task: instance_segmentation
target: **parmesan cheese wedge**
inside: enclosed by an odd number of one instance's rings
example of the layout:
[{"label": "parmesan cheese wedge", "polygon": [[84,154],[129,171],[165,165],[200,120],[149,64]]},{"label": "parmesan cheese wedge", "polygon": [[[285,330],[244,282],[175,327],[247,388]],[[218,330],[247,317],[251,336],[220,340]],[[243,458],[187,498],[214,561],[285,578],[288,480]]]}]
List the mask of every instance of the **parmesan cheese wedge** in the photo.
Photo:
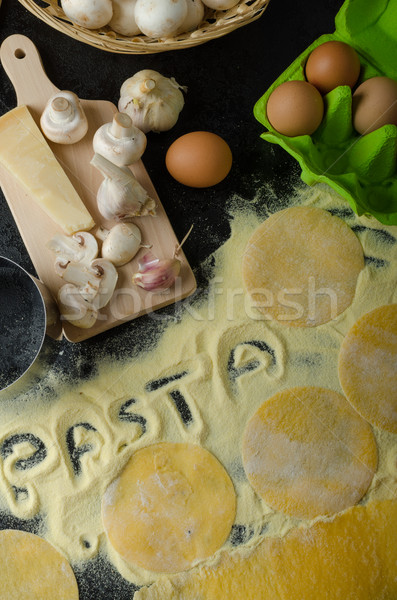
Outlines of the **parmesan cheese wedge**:
[{"label": "parmesan cheese wedge", "polygon": [[91,229],[95,224],[91,216],[51,150],[40,130],[33,119],[27,107],[22,105],[3,115],[0,119],[0,162],[16,179],[23,187],[27,193],[47,214],[54,221],[68,234]]}]

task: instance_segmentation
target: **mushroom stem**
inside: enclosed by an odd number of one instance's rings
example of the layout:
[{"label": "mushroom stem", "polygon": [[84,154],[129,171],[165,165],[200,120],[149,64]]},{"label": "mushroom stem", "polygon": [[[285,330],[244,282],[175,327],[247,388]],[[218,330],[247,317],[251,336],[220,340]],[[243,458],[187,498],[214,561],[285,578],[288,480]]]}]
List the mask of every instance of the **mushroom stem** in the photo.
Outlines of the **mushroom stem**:
[{"label": "mushroom stem", "polygon": [[62,97],[57,97],[52,100],[50,107],[50,114],[54,121],[60,122],[68,120],[72,116],[73,112],[73,108],[70,102],[66,98]]},{"label": "mushroom stem", "polygon": [[98,169],[104,177],[116,182],[122,185],[128,185],[131,181],[131,180],[135,179],[131,171],[125,167],[119,167],[101,155],[97,153],[95,153],[91,161],[91,165]]},{"label": "mushroom stem", "polygon": [[143,81],[140,86],[140,90],[144,93],[147,93],[151,91],[155,88],[156,84],[156,82],[152,79],[147,79]]},{"label": "mushroom stem", "polygon": [[102,241],[104,241],[108,236],[110,232],[110,230],[102,226],[100,226],[96,231],[95,233],[96,237]]},{"label": "mushroom stem", "polygon": [[132,121],[130,117],[127,113],[121,113],[119,112],[114,115],[111,125],[109,129],[109,133],[117,139],[120,139],[133,137],[133,126]]}]

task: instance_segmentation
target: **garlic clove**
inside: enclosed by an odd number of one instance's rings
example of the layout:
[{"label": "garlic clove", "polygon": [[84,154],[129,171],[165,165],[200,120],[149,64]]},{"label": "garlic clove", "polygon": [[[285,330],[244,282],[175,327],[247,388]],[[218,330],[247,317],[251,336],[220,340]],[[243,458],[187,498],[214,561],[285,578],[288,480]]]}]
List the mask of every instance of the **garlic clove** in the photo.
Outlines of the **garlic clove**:
[{"label": "garlic clove", "polygon": [[97,319],[97,309],[89,302],[82,297],[77,287],[72,284],[68,283],[60,288],[58,292],[58,305],[61,315],[61,319],[66,320],[77,327],[87,329],[92,327],[95,323]]},{"label": "garlic clove", "polygon": [[144,255],[138,263],[138,267],[140,271],[147,271],[152,269],[157,266],[160,261],[160,259],[154,255],[150,250],[149,252],[148,252]]},{"label": "garlic clove", "polygon": [[132,282],[147,291],[162,292],[167,290],[173,285],[181,270],[181,262],[176,258],[160,260],[150,252],[143,257],[139,264],[139,271],[132,276]]}]

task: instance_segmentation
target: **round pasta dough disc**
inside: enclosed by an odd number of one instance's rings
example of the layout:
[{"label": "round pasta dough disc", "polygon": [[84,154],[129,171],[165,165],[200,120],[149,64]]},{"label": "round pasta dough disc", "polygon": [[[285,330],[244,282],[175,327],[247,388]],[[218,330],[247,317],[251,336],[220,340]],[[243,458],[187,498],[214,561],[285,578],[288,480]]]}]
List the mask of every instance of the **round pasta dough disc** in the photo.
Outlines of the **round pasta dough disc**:
[{"label": "round pasta dough disc", "polygon": [[131,457],[120,477],[111,484],[105,494],[102,505],[103,522],[110,543],[123,559],[130,563],[154,572],[176,572],[188,569],[198,560],[209,557],[221,547],[228,537],[235,517],[236,507],[235,491],[231,480],[224,468],[212,454],[199,446],[181,443],[159,443],[139,450]]},{"label": "round pasta dough disc", "polygon": [[342,387],[347,398],[358,412],[373,425],[397,434],[397,303],[379,307],[364,315],[354,324],[347,334],[342,344],[339,356],[339,376]]},{"label": "round pasta dough disc", "polygon": [[247,424],[243,440],[243,463],[249,481],[260,497],[273,508],[289,515],[301,518],[312,518],[336,513],[358,502],[369,487],[377,466],[377,451],[374,436],[368,423],[357,414],[343,396],[331,390],[315,387],[298,387],[281,391],[263,403]]},{"label": "round pasta dough disc", "polygon": [[364,266],[364,259],[362,247],[358,239],[346,223],[339,218],[322,209],[311,207],[291,207],[273,214],[255,230],[249,241],[243,257],[242,270],[244,284],[256,307],[269,319],[274,319],[290,326],[316,326],[331,320],[344,311],[352,302],[355,292],[358,275]]},{"label": "round pasta dough disc", "polygon": [[0,588],[0,597],[9,600],[19,600],[23,599],[36,600],[79,600],[78,586],[73,571],[68,562],[53,546],[40,537],[33,534],[17,530],[2,530],[0,534],[0,563],[1,567]]}]

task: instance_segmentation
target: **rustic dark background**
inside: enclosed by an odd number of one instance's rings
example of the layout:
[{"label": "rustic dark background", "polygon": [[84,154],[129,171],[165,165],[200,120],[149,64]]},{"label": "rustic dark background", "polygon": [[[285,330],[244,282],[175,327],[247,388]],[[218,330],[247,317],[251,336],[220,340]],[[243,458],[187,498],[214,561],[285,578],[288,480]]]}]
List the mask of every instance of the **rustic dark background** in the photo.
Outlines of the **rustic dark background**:
[{"label": "rustic dark background", "polygon": [[[342,0],[272,0],[264,14],[259,20],[224,37],[193,48],[150,55],[124,55],[112,54],[81,43],[54,30],[34,17],[16,0],[4,0],[0,9],[0,43],[10,34],[19,33],[29,36],[37,47],[49,77],[58,88],[74,90],[81,98],[109,100],[117,104],[121,84],[138,70],[149,67],[174,78],[188,89],[185,106],[175,127],[167,133],[148,135],[148,146],[144,156],[144,163],[163,203],[177,235],[181,239],[193,222],[194,230],[183,249],[196,275],[200,291],[205,289],[208,270],[200,265],[229,235],[229,225],[226,207],[231,196],[237,194],[250,201],[261,183],[268,183],[283,196],[299,178],[300,170],[295,160],[280,148],[259,139],[263,128],[253,117],[253,107],[256,101],[289,64],[311,43],[322,34],[334,32],[334,18],[342,4]],[[57,369],[74,380],[87,377],[95,372],[98,356],[123,356],[135,353],[155,339],[168,320],[177,314],[178,307],[167,307],[154,318],[149,316],[133,321],[80,344],[73,344],[46,339],[39,360],[41,373]],[[224,181],[213,188],[198,190],[183,187],[172,179],[165,169],[164,161],[166,150],[175,138],[187,132],[201,129],[212,131],[222,136],[230,145],[234,158],[232,171]],[[99,559],[76,571],[82,600],[123,600],[131,597],[133,587],[122,580],[106,562]],[[34,275],[34,270],[3,195],[0,192],[0,254],[13,259]],[[12,109],[16,103],[14,89],[0,66],[0,115]],[[39,522],[20,522],[3,515],[0,526],[37,530]],[[25,387],[37,386],[37,376],[31,375],[25,378]]]}]

